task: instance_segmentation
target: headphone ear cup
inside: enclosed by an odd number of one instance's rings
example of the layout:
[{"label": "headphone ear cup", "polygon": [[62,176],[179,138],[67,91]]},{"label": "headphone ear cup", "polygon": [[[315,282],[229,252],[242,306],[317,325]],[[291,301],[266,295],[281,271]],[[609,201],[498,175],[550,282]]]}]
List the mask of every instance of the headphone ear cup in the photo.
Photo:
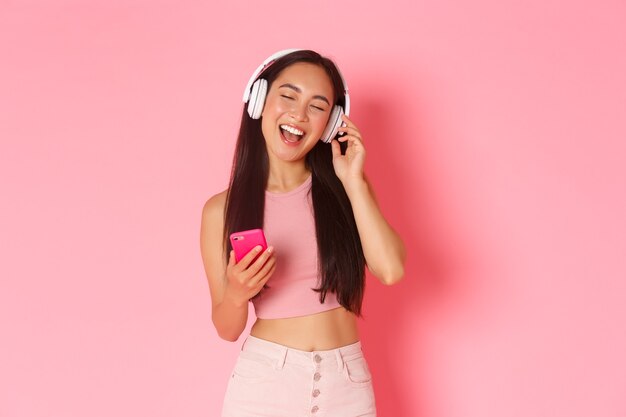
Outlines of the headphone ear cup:
[{"label": "headphone ear cup", "polygon": [[343,108],[339,105],[335,105],[332,111],[325,129],[320,139],[325,143],[330,143],[337,134],[338,130],[342,125],[342,116],[344,112]]},{"label": "headphone ear cup", "polygon": [[252,87],[248,104],[247,109],[249,116],[253,119],[259,119],[261,116],[267,92],[267,87],[268,85],[267,80],[261,78],[255,81]]}]

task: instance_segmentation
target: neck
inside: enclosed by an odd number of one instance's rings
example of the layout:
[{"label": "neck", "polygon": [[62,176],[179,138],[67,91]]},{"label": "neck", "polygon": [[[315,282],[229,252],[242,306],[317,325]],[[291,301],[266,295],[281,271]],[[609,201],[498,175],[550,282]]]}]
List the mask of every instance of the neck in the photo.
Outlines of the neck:
[{"label": "neck", "polygon": [[289,162],[281,161],[277,164],[271,161],[269,169],[269,175],[268,179],[267,190],[271,192],[287,192],[298,187],[300,185],[309,177],[310,172],[306,167],[303,159],[299,161]]}]

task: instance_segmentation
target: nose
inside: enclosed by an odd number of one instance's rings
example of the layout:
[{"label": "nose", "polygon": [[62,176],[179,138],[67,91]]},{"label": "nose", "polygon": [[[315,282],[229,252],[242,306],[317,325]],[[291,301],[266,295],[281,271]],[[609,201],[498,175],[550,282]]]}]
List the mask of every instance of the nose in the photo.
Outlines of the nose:
[{"label": "nose", "polygon": [[301,121],[305,121],[307,117],[306,107],[307,106],[301,103],[294,103],[294,105],[292,109],[291,109],[289,113],[290,117],[296,120]]}]

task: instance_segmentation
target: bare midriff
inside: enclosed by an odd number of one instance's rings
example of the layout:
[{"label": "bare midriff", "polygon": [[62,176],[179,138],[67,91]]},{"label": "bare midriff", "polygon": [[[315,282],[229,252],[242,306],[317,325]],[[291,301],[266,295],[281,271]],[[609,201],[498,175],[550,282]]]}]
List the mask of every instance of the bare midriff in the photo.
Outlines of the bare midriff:
[{"label": "bare midriff", "polygon": [[315,314],[297,317],[280,319],[257,319],[252,328],[250,334],[255,337],[283,345],[295,349],[306,351],[330,350],[357,342],[359,338],[356,316],[342,307]]}]

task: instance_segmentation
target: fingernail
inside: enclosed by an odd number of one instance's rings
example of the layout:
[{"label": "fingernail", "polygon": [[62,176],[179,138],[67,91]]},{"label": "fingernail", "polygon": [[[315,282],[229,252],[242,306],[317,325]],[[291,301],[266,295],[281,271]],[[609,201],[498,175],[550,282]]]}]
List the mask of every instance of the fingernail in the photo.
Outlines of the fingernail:
[{"label": "fingernail", "polygon": [[258,252],[262,250],[262,246],[258,245],[260,246],[256,246],[255,248],[255,251]]},{"label": "fingernail", "polygon": [[267,250],[268,253],[272,253],[274,249],[271,245]]}]

